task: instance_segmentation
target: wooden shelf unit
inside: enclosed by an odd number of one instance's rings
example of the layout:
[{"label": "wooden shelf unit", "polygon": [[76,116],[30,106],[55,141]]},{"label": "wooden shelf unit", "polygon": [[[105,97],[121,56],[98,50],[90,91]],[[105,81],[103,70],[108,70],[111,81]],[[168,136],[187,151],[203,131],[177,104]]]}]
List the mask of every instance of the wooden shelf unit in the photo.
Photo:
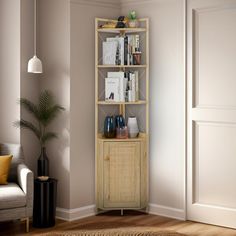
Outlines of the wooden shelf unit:
[{"label": "wooden shelf unit", "polygon": [[148,101],[138,100],[140,101],[128,102],[121,102],[105,101],[97,101],[97,104],[102,105],[135,105],[146,104],[147,102]]},{"label": "wooden shelf unit", "polygon": [[[100,26],[106,22],[117,22],[116,20],[96,18],[95,21],[95,162],[96,208],[98,213],[105,210],[118,209],[122,211],[125,209],[142,209],[147,208],[149,187],[148,174],[149,152],[149,18],[139,19],[140,28],[101,28]],[[115,102],[101,101],[98,96],[102,93],[100,83],[106,83],[102,77],[100,71],[105,73],[110,69],[114,71],[138,70],[144,73],[144,93],[146,95],[139,100],[134,102]],[[123,36],[127,34],[140,34],[144,39],[144,45],[142,45],[142,56],[144,59],[141,65],[101,65],[100,62],[102,57],[101,52],[101,43],[98,41],[110,36],[111,38],[111,34]],[[136,110],[139,116],[144,116],[138,118],[145,121],[143,125],[144,128],[137,138],[119,139],[114,138],[110,139],[105,138],[102,133],[101,114],[114,115],[122,114],[127,120],[128,112],[131,108]],[[114,109],[118,106],[118,113],[114,113]],[[108,113],[102,108],[111,109]],[[145,112],[140,111],[141,107]]]},{"label": "wooden shelf unit", "polygon": [[115,33],[115,34],[119,33],[123,34],[124,33],[131,33],[146,32],[146,28],[101,28],[97,29],[97,32],[106,33]]},{"label": "wooden shelf unit", "polygon": [[127,68],[145,68],[148,66],[146,65],[97,65],[98,68],[120,68],[118,69]]},{"label": "wooden shelf unit", "polygon": [[97,138],[97,139],[102,140],[108,142],[126,142],[139,141],[145,139],[146,139],[146,133],[139,133],[139,136],[135,138],[130,138],[122,139],[112,138],[108,139],[105,137],[104,136],[102,133],[98,133]]}]

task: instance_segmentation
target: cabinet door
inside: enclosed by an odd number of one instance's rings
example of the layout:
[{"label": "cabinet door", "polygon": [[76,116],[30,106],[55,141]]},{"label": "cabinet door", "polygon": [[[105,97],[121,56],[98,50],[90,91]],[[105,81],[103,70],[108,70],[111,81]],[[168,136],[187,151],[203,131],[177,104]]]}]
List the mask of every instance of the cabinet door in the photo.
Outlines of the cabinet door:
[{"label": "cabinet door", "polygon": [[103,181],[104,187],[104,207],[113,208],[136,208],[140,207],[140,146],[140,142],[105,142],[104,145],[104,177]]}]

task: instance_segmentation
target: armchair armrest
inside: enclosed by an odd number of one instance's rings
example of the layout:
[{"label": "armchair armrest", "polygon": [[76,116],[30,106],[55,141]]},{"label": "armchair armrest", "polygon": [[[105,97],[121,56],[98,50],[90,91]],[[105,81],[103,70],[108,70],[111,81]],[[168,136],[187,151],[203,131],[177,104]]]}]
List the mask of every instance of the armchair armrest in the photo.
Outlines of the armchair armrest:
[{"label": "armchair armrest", "polygon": [[26,195],[26,201],[27,199],[26,205],[28,208],[32,208],[33,206],[33,189],[34,179],[33,172],[29,169],[28,168],[25,164],[19,164],[17,167],[17,177],[19,185],[23,191]]}]

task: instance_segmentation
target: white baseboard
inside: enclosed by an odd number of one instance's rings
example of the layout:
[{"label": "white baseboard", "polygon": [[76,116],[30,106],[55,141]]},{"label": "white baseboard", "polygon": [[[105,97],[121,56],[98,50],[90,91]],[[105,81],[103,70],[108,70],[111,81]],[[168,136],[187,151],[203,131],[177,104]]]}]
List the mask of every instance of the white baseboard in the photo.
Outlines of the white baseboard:
[{"label": "white baseboard", "polygon": [[161,205],[160,205],[149,203],[149,214],[160,215],[158,216],[163,216],[167,217],[181,220],[185,220],[185,213],[184,209],[173,208]]},{"label": "white baseboard", "polygon": [[[88,206],[72,209],[56,208],[56,218],[61,219],[67,221],[72,221],[95,215],[96,213],[95,209],[95,205],[90,205]],[[154,204],[150,203],[148,213],[151,214],[163,216],[167,217],[181,220],[185,220],[185,212],[183,209],[173,208],[161,205]]]},{"label": "white baseboard", "polygon": [[91,205],[87,206],[73,209],[56,208],[56,218],[61,219],[67,221],[72,221],[84,218],[90,216],[92,216],[96,214],[95,209],[95,205]]}]

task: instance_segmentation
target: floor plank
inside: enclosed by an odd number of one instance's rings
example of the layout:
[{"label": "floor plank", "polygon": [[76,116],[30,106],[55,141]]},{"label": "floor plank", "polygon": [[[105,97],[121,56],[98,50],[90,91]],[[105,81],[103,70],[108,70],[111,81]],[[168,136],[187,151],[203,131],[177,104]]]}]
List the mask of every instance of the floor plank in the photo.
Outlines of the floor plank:
[{"label": "floor plank", "polygon": [[[94,229],[124,227],[140,226],[147,227],[158,227],[158,229],[167,230],[171,230],[188,235],[195,236],[236,236],[236,230],[194,222],[186,221],[182,221],[154,215],[146,214],[138,212],[132,211],[126,211],[124,216],[120,216],[120,212],[112,211],[113,212],[104,213],[97,216],[93,216],[89,217],[79,220],[71,222],[61,221],[63,220],[57,220],[55,227],[45,229],[41,229],[33,228],[31,224],[30,228],[30,232],[26,235],[30,236],[33,235],[37,235],[41,233],[55,230],[60,231],[72,230],[83,229]],[[0,235],[3,236],[18,236],[25,235],[25,227],[24,222],[15,221],[13,222],[4,222],[0,223]]]}]

